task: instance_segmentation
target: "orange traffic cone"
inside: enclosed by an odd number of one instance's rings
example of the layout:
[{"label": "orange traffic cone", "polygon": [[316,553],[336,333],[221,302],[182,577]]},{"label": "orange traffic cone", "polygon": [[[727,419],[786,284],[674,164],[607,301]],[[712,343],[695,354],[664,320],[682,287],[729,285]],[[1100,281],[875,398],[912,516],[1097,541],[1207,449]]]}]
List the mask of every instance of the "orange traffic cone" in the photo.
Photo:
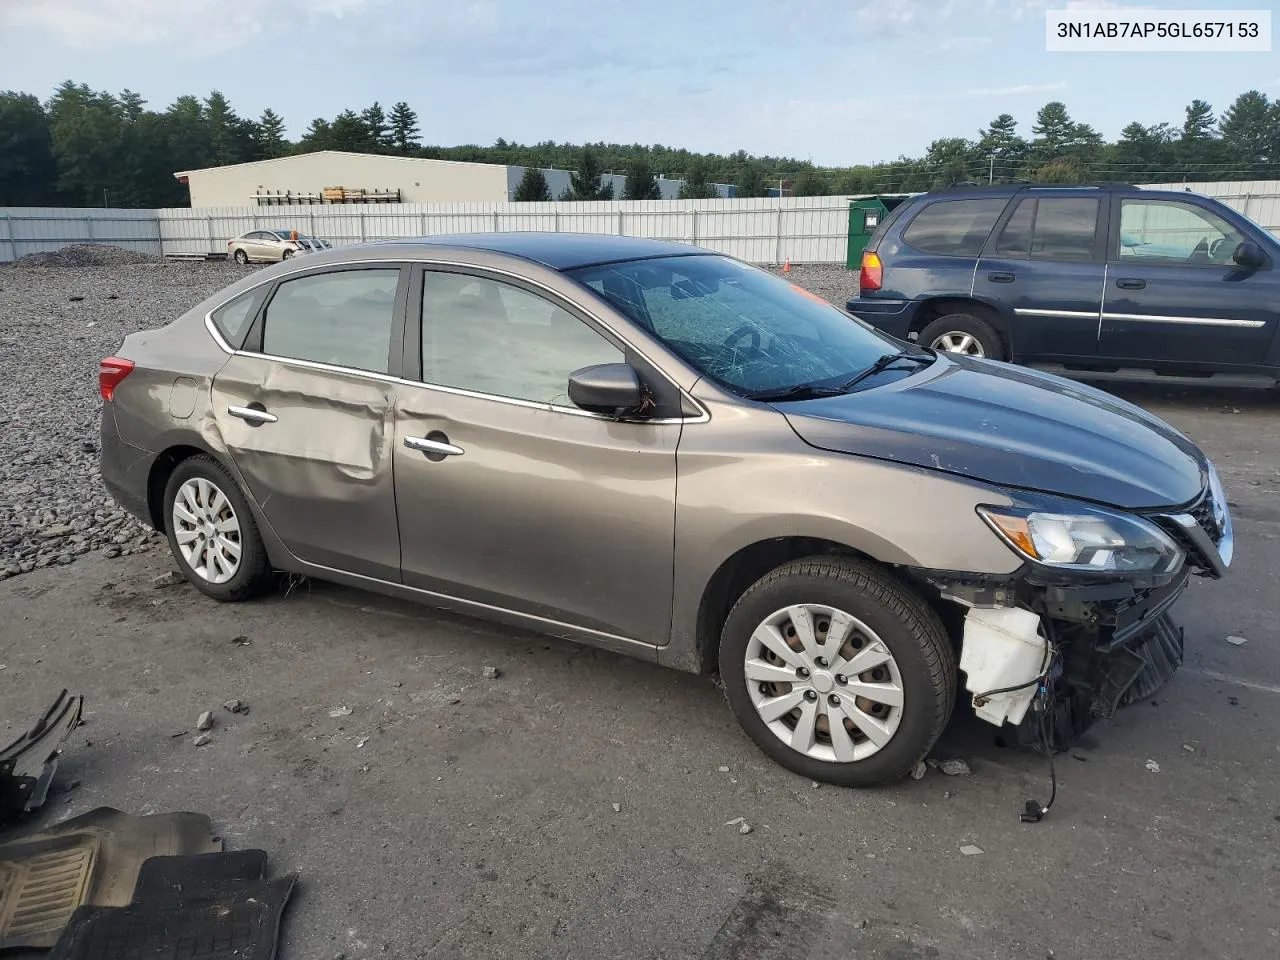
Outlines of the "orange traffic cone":
[{"label": "orange traffic cone", "polygon": [[788,259],[784,264],[782,271],[784,273],[791,273],[791,265]]}]

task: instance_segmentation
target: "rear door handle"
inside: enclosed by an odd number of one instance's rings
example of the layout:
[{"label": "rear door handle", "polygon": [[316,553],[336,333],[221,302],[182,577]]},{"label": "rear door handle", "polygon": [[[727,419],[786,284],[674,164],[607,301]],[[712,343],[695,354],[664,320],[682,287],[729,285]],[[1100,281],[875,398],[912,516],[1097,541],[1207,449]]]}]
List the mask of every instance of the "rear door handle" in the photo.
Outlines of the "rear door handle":
[{"label": "rear door handle", "polygon": [[1116,287],[1123,289],[1143,289],[1146,285],[1146,281],[1141,279],[1133,278],[1121,278],[1116,280]]},{"label": "rear door handle", "polygon": [[436,456],[442,458],[448,456],[459,456],[465,453],[464,449],[449,442],[447,436],[437,431],[433,431],[428,437],[405,437],[403,441],[405,447],[420,451],[431,456]]},{"label": "rear door handle", "polygon": [[255,407],[239,406],[232,405],[227,408],[227,413],[252,424],[273,423],[278,422],[278,418],[264,409]]},{"label": "rear door handle", "polygon": [[1015,281],[1015,274],[1007,272],[995,272],[987,274],[989,282],[1004,283],[1011,283]]}]

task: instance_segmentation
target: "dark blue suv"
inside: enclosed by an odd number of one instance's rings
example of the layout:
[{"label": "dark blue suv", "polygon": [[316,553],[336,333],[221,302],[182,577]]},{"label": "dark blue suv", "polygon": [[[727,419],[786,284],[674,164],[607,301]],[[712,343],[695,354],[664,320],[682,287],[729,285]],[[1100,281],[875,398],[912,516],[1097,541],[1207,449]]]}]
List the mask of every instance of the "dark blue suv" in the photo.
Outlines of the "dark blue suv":
[{"label": "dark blue suv", "polygon": [[1089,187],[1005,186],[955,189],[922,195],[898,206],[883,221],[863,253],[859,297],[848,302],[848,311],[891,335],[937,349],[1023,363],[1112,375],[1221,376],[1273,385],[1280,376],[1280,346],[1276,334],[1280,318],[1280,243],[1265,230],[1219,201],[1186,192],[1144,190],[1123,184]]}]

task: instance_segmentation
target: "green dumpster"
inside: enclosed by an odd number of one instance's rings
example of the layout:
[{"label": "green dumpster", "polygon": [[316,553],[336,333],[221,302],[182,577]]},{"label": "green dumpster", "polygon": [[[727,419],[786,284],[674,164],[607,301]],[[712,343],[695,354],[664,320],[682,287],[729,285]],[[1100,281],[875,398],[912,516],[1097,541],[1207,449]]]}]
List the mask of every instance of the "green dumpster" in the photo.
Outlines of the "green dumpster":
[{"label": "green dumpster", "polygon": [[847,256],[847,267],[852,270],[860,270],[862,253],[866,245],[886,214],[890,212],[907,199],[907,195],[878,195],[850,201]]}]

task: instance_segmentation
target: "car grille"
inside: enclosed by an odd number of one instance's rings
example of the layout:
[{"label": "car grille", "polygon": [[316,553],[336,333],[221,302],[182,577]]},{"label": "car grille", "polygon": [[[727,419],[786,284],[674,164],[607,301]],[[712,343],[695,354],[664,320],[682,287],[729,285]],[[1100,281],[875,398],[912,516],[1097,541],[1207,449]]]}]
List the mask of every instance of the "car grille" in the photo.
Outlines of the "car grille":
[{"label": "car grille", "polygon": [[1206,532],[1214,543],[1218,544],[1221,540],[1224,532],[1217,520],[1214,500],[1211,492],[1207,490],[1200,501],[1188,512]]}]

